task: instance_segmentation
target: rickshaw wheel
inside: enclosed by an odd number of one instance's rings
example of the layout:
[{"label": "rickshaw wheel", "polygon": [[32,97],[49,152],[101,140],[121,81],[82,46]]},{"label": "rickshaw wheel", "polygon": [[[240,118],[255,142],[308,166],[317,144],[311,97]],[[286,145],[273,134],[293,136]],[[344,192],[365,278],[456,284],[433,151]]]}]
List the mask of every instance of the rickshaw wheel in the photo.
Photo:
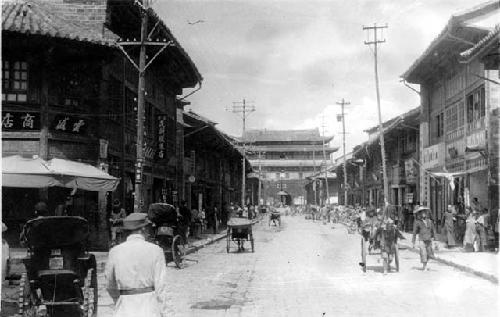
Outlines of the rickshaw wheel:
[{"label": "rickshaw wheel", "polygon": [[37,313],[37,309],[32,299],[30,286],[28,278],[26,273],[23,273],[20,281],[19,288],[18,311],[19,315],[25,317],[35,317]]},{"label": "rickshaw wheel", "polygon": [[181,237],[178,235],[177,235],[173,238],[172,245],[172,249],[171,249],[173,260],[178,269],[183,267],[181,267],[182,261],[182,256],[179,246],[180,248],[180,241]]},{"label": "rickshaw wheel", "polygon": [[227,230],[226,242],[227,240],[227,245],[226,249],[227,253],[229,253],[230,247],[231,237],[231,233],[229,227]]},{"label": "rickshaw wheel", "polygon": [[394,254],[395,264],[396,272],[399,272],[399,251],[397,243],[395,245],[395,249]]},{"label": "rickshaw wheel", "polygon": [[84,317],[93,317],[97,316],[97,278],[95,268],[91,268],[87,270],[87,275],[84,282],[83,293],[84,299],[83,297],[84,305],[83,303],[84,309]]},{"label": "rickshaw wheel", "polygon": [[361,239],[361,253],[362,261],[363,267],[362,265],[363,272],[366,272],[366,243],[363,237]]}]

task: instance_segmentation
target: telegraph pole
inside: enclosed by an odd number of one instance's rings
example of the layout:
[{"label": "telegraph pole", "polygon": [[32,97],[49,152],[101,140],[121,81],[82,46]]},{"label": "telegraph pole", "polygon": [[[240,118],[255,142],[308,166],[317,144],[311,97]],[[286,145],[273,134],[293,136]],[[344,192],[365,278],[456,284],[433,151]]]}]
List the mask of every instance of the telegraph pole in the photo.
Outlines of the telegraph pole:
[{"label": "telegraph pole", "polygon": [[325,205],[327,205],[329,200],[329,196],[328,177],[328,166],[326,158],[325,145],[325,128],[324,115],[323,113],[322,120],[322,132],[323,136],[322,141],[323,161],[325,165],[325,175],[326,195],[326,201]]},{"label": "telegraph pole", "polygon": [[317,196],[317,191],[316,174],[316,165],[315,154],[315,150],[313,147],[313,176],[314,174],[313,180],[314,184],[313,182],[314,201],[315,205],[318,205]]},{"label": "telegraph pole", "polygon": [[[384,136],[384,132],[381,114],[380,95],[379,88],[378,69],[377,60],[378,56],[377,53],[378,44],[384,43],[386,39],[378,40],[378,30],[382,30],[388,28],[387,24],[384,26],[378,26],[375,24],[367,27],[363,26],[363,30],[367,30],[369,32],[373,32],[373,41],[364,41],[365,45],[369,45],[373,44],[374,48],[374,67],[375,77],[376,91],[378,112],[379,128],[380,143],[381,149],[381,153],[383,172],[384,201],[384,205],[387,206],[389,205],[389,194],[387,174],[386,165],[385,153]],[[369,40],[369,34],[368,37]]]},{"label": "telegraph pole", "polygon": [[342,131],[343,139],[343,159],[344,189],[344,204],[346,207],[348,202],[347,199],[348,195],[347,194],[347,178],[346,157],[346,151],[345,134],[346,136],[345,127],[345,114],[344,110],[345,106],[351,104],[343,99],[342,100],[341,102],[337,102],[338,105],[341,105],[341,113],[343,132]]},{"label": "telegraph pole", "polygon": [[261,166],[261,151],[259,151],[259,167],[258,184],[258,204],[256,205],[260,206],[261,198],[261,185],[262,187],[261,178],[262,171]]},{"label": "telegraph pole", "polygon": [[241,102],[233,102],[233,106],[231,110],[234,114],[235,113],[241,114],[242,120],[242,145],[243,149],[242,168],[242,195],[241,199],[242,209],[245,205],[246,187],[246,147],[244,138],[246,129],[246,119],[251,113],[255,111],[255,106],[251,105],[247,105],[245,99]]},{"label": "telegraph pole", "polygon": [[[146,70],[156,58],[157,56],[161,54],[166,47],[175,45],[173,41],[162,38],[154,41],[151,38],[159,24],[158,22],[148,33],[148,10],[151,0],[143,0],[142,4],[136,0],[135,5],[139,6],[141,11],[141,37],[139,41],[135,39],[121,39],[117,42],[118,46],[139,73],[138,84],[137,126],[136,155],[134,197],[134,212],[141,212],[141,208],[143,204],[142,177],[143,164],[145,160],[144,155],[144,137],[145,133],[144,129],[145,111],[145,74]],[[124,47],[137,47],[138,45],[140,49],[139,58],[139,63],[137,64],[134,59]],[[146,51],[148,46],[155,46],[158,48],[151,58],[147,61]]]}]

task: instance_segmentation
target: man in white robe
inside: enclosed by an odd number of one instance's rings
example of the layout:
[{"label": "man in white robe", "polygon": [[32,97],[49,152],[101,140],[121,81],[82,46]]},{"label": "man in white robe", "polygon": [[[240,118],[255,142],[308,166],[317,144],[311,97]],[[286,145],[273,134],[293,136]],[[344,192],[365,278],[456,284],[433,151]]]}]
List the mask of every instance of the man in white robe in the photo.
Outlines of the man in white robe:
[{"label": "man in white robe", "polygon": [[145,240],[146,233],[145,228],[150,223],[145,213],[132,213],[123,220],[124,230],[129,230],[130,234],[126,241],[112,248],[109,253],[109,257],[105,272],[108,292],[115,302],[114,316],[125,317],[162,317],[170,314],[168,303],[167,279],[166,265],[163,250],[158,246]]}]

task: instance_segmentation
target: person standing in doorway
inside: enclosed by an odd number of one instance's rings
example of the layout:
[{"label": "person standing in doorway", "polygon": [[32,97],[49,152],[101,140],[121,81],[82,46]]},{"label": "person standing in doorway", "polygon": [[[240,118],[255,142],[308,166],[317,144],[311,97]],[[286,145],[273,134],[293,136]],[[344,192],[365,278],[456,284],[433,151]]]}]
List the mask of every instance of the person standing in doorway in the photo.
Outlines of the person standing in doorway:
[{"label": "person standing in doorway", "polygon": [[429,217],[429,209],[425,207],[420,207],[415,211],[417,218],[414,223],[412,242],[413,248],[415,248],[416,235],[420,236],[419,237],[419,242],[420,256],[421,262],[423,266],[423,270],[430,270],[427,266],[428,260],[434,257],[433,252],[432,246],[432,242],[435,236],[434,226],[432,221]]},{"label": "person standing in doorway", "polygon": [[105,275],[107,283],[107,290],[115,304],[115,310],[113,316],[120,317],[134,317],[138,316],[159,317],[167,316],[169,312],[167,301],[169,297],[167,293],[167,275],[165,257],[163,251],[159,246],[146,241],[147,235],[147,227],[150,223],[145,213],[132,213],[123,220],[123,227],[129,234],[126,241],[110,250],[105,270]]}]

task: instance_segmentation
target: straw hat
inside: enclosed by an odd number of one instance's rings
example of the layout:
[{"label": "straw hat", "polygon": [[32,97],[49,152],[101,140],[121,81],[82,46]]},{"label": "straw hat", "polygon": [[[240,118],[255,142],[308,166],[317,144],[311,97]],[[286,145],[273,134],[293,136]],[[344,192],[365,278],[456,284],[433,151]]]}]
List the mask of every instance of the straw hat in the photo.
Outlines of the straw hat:
[{"label": "straw hat", "polygon": [[147,214],[143,213],[134,212],[129,215],[125,218],[123,220],[123,229],[131,231],[139,229],[151,224],[151,221],[147,218]]},{"label": "straw hat", "polygon": [[423,211],[428,212],[430,212],[430,209],[429,208],[424,206],[422,206],[418,207],[418,208],[414,210],[414,214],[417,214]]}]

